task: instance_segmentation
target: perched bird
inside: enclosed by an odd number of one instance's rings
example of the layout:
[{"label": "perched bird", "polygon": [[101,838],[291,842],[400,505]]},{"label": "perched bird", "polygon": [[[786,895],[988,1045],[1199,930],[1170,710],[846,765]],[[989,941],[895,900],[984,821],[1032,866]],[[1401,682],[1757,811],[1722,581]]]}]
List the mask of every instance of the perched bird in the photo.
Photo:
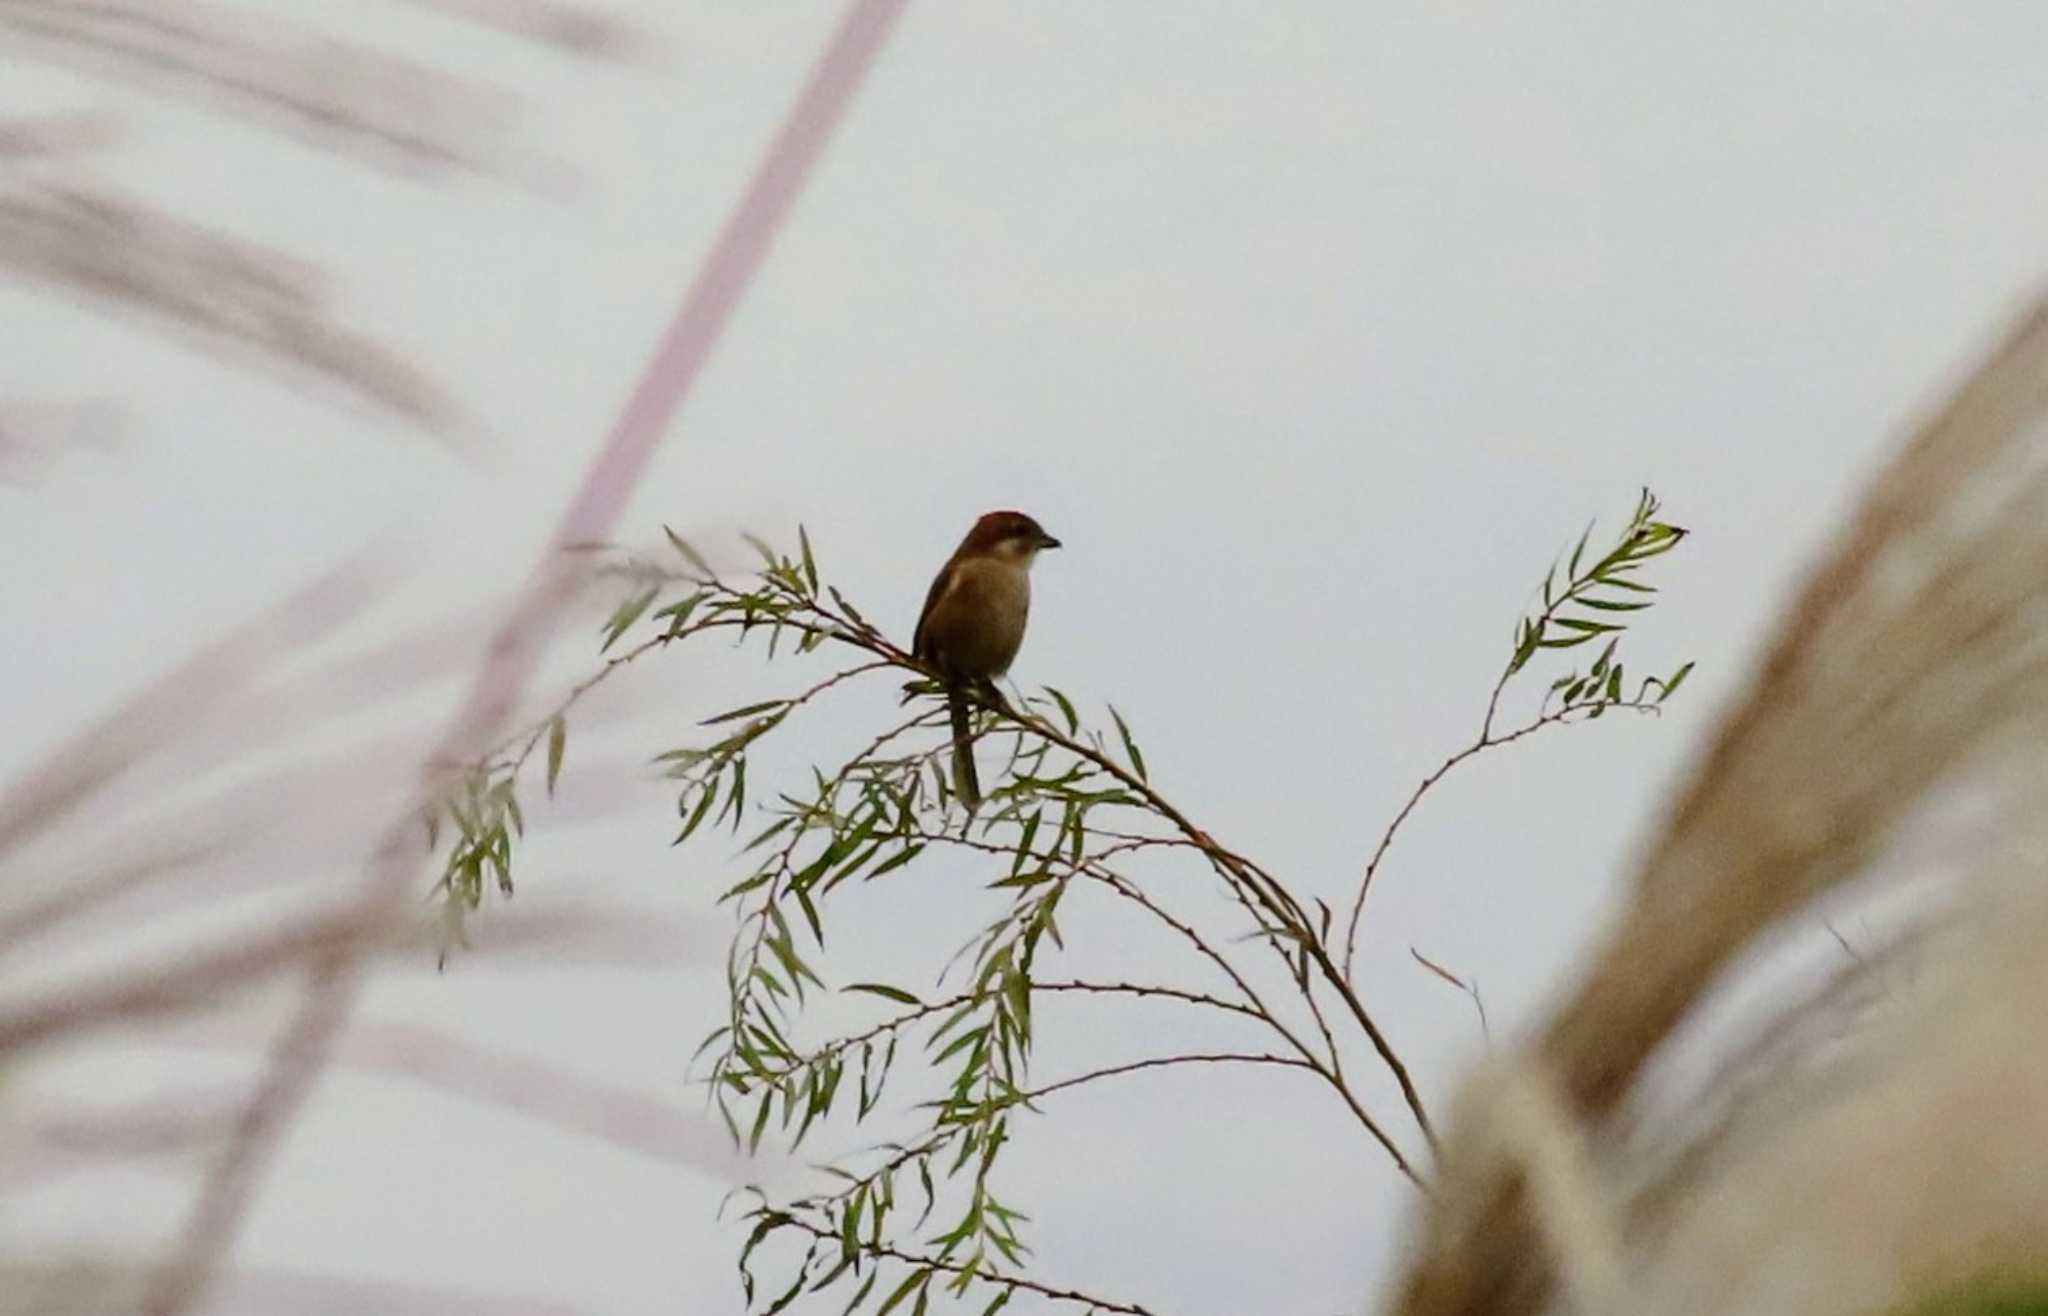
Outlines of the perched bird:
[{"label": "perched bird", "polygon": [[973,757],[967,691],[1000,703],[993,681],[1008,670],[1022,643],[1030,605],[1029,570],[1039,550],[1061,547],[1032,517],[1016,511],[994,511],[981,516],[931,583],[913,638],[913,656],[933,668],[946,687],[954,741],[953,762],[956,790],[970,811],[979,806],[980,792]]}]

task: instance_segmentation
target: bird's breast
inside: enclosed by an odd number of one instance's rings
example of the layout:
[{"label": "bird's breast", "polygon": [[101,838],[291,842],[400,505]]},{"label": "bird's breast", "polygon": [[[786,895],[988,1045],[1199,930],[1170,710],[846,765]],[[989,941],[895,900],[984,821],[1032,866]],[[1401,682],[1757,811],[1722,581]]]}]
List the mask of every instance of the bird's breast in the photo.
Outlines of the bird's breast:
[{"label": "bird's breast", "polygon": [[945,595],[938,602],[928,623],[933,643],[949,667],[965,677],[994,677],[1006,672],[1020,648],[1028,617],[1030,597],[1028,572],[1016,565],[978,557],[958,564]]}]

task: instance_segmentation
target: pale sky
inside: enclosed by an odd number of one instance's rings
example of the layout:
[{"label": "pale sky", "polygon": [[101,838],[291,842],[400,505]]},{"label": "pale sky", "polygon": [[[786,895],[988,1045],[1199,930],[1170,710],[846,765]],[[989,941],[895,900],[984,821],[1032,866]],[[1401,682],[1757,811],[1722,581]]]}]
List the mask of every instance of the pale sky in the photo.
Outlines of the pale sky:
[{"label": "pale sky", "polygon": [[[727,544],[741,528],[787,542],[802,519],[830,573],[878,623],[906,639],[928,577],[979,511],[1025,508],[1068,545],[1039,566],[1031,632],[1014,674],[1124,711],[1163,790],[1308,896],[1340,899],[1414,781],[1470,737],[1533,585],[1590,516],[1612,526],[1646,483],[1695,534],[1662,572],[1668,593],[1624,650],[1641,671],[1700,664],[1670,715],[1555,732],[1472,764],[1414,817],[1375,886],[1361,988],[1441,1108],[1481,1044],[1468,1002],[1415,967],[1410,946],[1479,981],[1498,1038],[1533,1019],[1616,899],[1632,853],[1804,562],[1879,458],[2048,273],[2048,132],[2039,76],[2048,12],[2035,2],[1856,5],[912,3],[627,513],[621,537],[647,543],[663,521]],[[0,31],[0,115],[105,106],[128,113],[130,135],[80,175],[331,270],[342,319],[418,356],[472,416],[483,455],[461,461],[403,423],[280,383],[29,283],[0,280],[0,402],[113,398],[126,415],[111,451],[82,446],[0,493],[8,704],[0,779],[204,640],[385,530],[420,544],[414,606],[451,613],[519,583],[839,11],[835,2],[612,4],[660,37],[659,50],[629,69],[578,63],[401,5],[241,4],[412,54],[521,97],[509,149],[537,182],[386,175],[58,65]],[[235,1257],[244,1267],[448,1287],[598,1313],[740,1312],[720,1196],[748,1174],[801,1183],[785,1165],[667,1164],[397,1080],[336,1069],[280,1156]],[[1328,1094],[1285,1073],[1165,1071],[1053,1104],[1010,1157],[1045,1277],[1183,1316],[1371,1311],[1416,1200]],[[744,873],[723,841],[671,851],[672,802],[631,765],[678,742],[689,719],[781,690],[793,676],[684,655],[637,674],[604,709],[624,718],[573,740],[560,809],[537,809],[519,903],[592,899],[685,928],[659,963],[492,962],[486,911],[474,958],[379,978],[364,1017],[427,1024],[696,1112],[684,1061],[724,1009],[717,890]],[[159,1240],[177,1223],[184,1178],[144,1168],[69,1177],[9,1200],[10,1251]],[[823,963],[840,982],[946,958],[978,877],[929,872],[930,919],[872,900]],[[234,1063],[187,1047],[106,1046],[13,1073],[28,1103],[149,1090]],[[1174,1015],[1048,1013],[1043,1076],[1175,1046]],[[1075,923],[1077,962],[1135,976],[1181,972],[1175,949]],[[587,628],[563,636],[549,671],[556,692],[597,661]],[[787,752],[827,754],[864,728],[854,708]],[[226,1285],[215,1311],[266,1311],[258,1287]],[[342,839],[315,857],[343,882],[356,862]]]}]

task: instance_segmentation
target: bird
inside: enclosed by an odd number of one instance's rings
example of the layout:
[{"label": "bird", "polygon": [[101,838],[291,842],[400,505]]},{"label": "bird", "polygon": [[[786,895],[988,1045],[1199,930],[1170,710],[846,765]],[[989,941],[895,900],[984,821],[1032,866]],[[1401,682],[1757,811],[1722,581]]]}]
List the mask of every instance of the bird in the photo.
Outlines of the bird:
[{"label": "bird", "polygon": [[936,674],[946,691],[952,731],[955,790],[971,815],[982,799],[974,763],[968,703],[968,693],[1001,705],[993,680],[1007,672],[1023,641],[1030,605],[1029,571],[1039,551],[1061,547],[1061,541],[1046,532],[1031,515],[1004,509],[980,516],[931,583],[913,636],[913,656]]}]

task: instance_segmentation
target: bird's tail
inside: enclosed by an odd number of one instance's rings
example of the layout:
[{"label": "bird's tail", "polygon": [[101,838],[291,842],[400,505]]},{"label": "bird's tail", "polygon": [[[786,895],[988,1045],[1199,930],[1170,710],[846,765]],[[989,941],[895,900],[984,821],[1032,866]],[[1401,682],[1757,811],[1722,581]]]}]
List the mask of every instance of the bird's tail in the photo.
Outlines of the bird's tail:
[{"label": "bird's tail", "polygon": [[958,689],[947,692],[953,739],[953,768],[956,792],[970,813],[980,806],[981,795],[973,753],[970,714],[967,702]]}]

